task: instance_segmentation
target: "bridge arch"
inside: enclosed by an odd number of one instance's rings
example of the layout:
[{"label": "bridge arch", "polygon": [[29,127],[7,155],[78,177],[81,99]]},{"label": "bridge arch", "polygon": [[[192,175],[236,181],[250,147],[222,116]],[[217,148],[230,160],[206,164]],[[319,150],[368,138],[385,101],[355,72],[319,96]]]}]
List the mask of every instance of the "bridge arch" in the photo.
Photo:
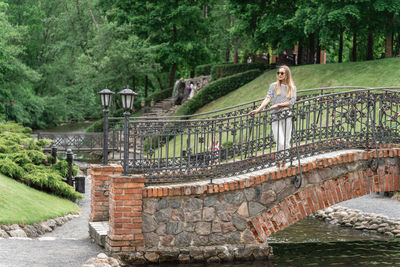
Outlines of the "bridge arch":
[{"label": "bridge arch", "polygon": [[[121,176],[121,166],[92,166],[92,202],[91,221],[108,220],[109,230],[104,245],[111,252],[130,262],[187,261],[221,261],[237,259],[267,258],[272,255],[272,250],[267,241],[268,236],[319,210],[352,198],[375,192],[400,190],[400,148],[381,145],[378,156],[375,151],[350,150],[325,154],[301,163],[303,174],[303,185],[297,190],[291,182],[300,169],[298,165],[282,169],[270,168],[234,178],[222,178],[211,184],[202,182],[154,186],[145,186],[145,179],[141,176]],[[379,157],[379,167],[376,171],[370,170],[370,160]]]}]

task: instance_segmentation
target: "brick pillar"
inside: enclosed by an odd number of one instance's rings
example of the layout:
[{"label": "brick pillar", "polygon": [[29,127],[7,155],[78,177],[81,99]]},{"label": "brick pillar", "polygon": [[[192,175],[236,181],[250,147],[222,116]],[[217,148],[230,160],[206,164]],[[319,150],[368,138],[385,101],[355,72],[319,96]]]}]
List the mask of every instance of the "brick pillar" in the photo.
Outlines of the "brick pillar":
[{"label": "brick pillar", "polygon": [[90,222],[103,221],[109,221],[109,177],[112,175],[121,175],[122,171],[122,166],[113,164],[107,166],[91,164],[90,166],[91,186],[91,209],[89,219]]},{"label": "brick pillar", "polygon": [[142,233],[142,218],[143,202],[142,198],[143,194],[145,178],[139,175],[127,176],[116,175],[110,177],[110,208],[109,231],[105,246],[108,251],[113,253],[137,251],[139,247],[144,247],[144,237]]}]

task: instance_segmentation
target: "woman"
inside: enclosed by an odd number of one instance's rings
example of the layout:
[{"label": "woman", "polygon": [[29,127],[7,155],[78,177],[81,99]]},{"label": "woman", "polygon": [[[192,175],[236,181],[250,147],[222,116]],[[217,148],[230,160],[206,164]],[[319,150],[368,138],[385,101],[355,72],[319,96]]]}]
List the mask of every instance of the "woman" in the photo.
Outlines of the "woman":
[{"label": "woman", "polygon": [[258,109],[254,110],[249,113],[253,114],[257,114],[271,102],[273,103],[270,109],[272,117],[272,129],[273,133],[277,146],[277,150],[287,149],[290,145],[292,125],[291,118],[278,119],[277,117],[284,114],[280,114],[278,113],[294,105],[296,97],[296,88],[292,80],[290,69],[285,65],[280,66],[277,72],[277,82],[271,84],[268,92],[266,97]]}]

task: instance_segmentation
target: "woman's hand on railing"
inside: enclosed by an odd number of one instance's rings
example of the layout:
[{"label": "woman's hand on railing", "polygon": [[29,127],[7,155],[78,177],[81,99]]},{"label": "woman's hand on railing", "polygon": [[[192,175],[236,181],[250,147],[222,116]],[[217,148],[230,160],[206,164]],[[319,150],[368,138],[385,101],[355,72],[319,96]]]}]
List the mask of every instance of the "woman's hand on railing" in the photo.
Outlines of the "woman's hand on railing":
[{"label": "woman's hand on railing", "polygon": [[257,108],[256,110],[249,111],[251,112],[248,114],[254,115],[260,112],[259,111]]}]

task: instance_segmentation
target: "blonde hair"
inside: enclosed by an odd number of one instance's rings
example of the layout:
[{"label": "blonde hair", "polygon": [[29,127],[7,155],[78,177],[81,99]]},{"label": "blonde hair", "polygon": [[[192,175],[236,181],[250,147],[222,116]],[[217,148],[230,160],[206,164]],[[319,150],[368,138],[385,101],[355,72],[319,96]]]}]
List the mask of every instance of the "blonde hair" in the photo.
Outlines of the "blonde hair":
[{"label": "blonde hair", "polygon": [[[283,69],[285,70],[285,75],[286,73],[285,79],[285,83],[287,87],[286,93],[286,97],[289,98],[289,99],[294,97],[294,87],[295,87],[293,82],[291,72],[288,66],[284,65],[280,66],[279,66],[278,70]],[[277,95],[282,95],[281,82],[278,78],[278,80],[275,85],[275,91]]]}]

